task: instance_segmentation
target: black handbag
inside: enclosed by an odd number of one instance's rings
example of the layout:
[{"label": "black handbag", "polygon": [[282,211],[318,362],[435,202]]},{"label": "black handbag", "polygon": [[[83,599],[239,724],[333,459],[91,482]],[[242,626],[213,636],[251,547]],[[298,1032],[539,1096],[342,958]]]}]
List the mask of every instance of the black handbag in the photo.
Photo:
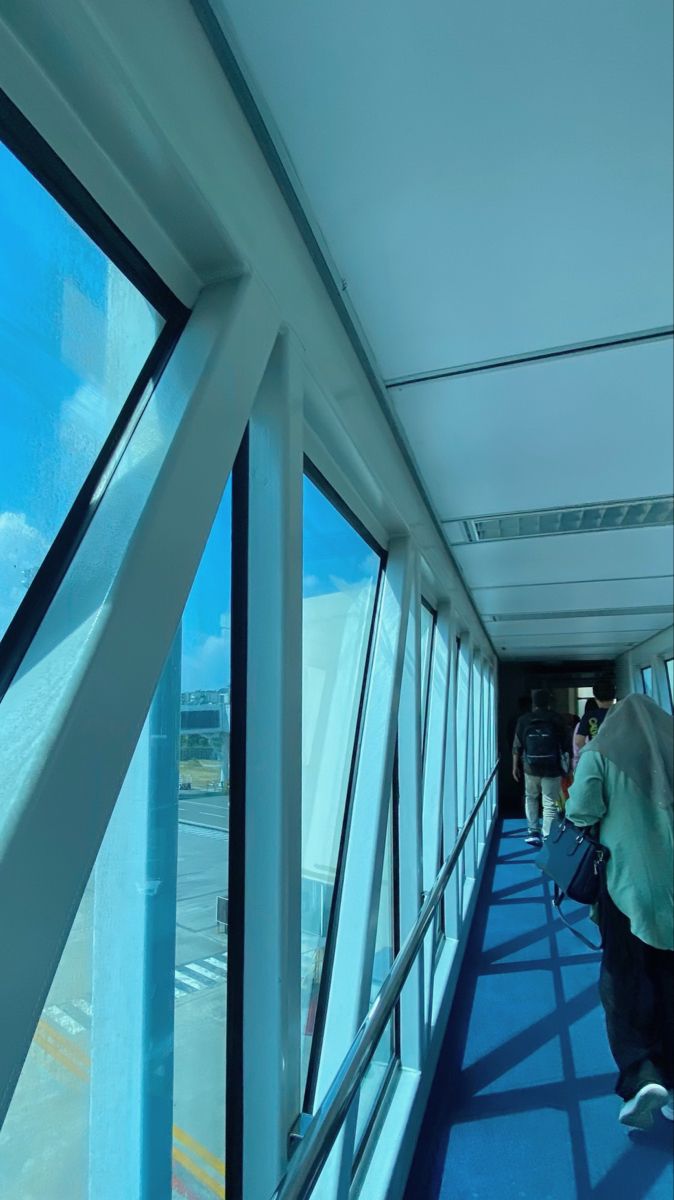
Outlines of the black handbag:
[{"label": "black handbag", "polygon": [[598,826],[582,828],[575,826],[567,817],[554,819],[548,836],[541,851],[534,860],[543,873],[549,876],[554,884],[553,902],[563,923],[585,944],[595,950],[601,949],[601,944],[597,945],[569,924],[561,909],[562,902],[566,896],[580,904],[593,905],[599,901],[604,885],[605,864],[610,857],[610,851],[597,839]]}]

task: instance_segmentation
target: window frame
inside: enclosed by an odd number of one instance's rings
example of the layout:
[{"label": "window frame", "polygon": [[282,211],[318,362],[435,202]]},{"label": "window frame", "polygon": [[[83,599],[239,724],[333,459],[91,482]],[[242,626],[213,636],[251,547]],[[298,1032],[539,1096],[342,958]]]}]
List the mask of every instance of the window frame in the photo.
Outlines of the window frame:
[{"label": "window frame", "polygon": [[371,667],[377,616],[388,555],[339,494],[305,453],[303,473],[337,511],[363,539],[380,560],[367,646],[363,676],[359,697],[356,722],[340,836],[334,884],[327,927],[323,964],[316,1006],[316,1012],[305,1085],[302,1096],[302,1112],[312,1113],[314,1108],[319,1069],[324,1039],[328,1000],[333,971],[337,922],[353,800],[355,779]]},{"label": "window frame", "polygon": [[55,201],[144,297],[164,320],[164,324],[89,471],[76,494],[63,522],[0,641],[0,701],[8,689],[80,544],[96,513],[116,465],[129,442],[143,411],[189,317],[190,311],[174,294],[151,266],[6,94],[0,89],[0,140]]},{"label": "window frame", "polygon": [[668,658],[664,658],[663,662],[667,683],[670,705],[670,711],[674,712],[674,654]]},{"label": "window frame", "polygon": [[[639,668],[643,695],[644,694],[650,698],[654,698],[654,673],[652,664],[645,664]],[[646,673],[648,672],[650,676],[650,690],[646,684]]]}]

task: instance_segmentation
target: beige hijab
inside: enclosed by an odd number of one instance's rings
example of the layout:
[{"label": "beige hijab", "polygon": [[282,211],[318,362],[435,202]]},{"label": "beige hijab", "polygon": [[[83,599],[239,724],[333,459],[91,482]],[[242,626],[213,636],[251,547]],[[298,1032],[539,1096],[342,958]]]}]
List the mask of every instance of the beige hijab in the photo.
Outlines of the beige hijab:
[{"label": "beige hijab", "polygon": [[612,707],[608,712],[597,735],[587,744],[587,748],[600,753],[628,776],[639,790],[654,801],[661,808],[671,808],[674,804],[674,719],[646,695],[632,694]]}]

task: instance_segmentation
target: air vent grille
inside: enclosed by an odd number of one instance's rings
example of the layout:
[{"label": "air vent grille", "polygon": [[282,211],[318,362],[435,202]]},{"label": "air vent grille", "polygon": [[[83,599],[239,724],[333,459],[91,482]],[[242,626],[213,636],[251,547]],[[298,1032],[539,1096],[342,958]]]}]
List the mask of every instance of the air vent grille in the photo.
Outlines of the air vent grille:
[{"label": "air vent grille", "polygon": [[527,538],[619,529],[664,526],[674,523],[674,497],[657,497],[652,498],[565,508],[515,513],[479,518],[471,518],[451,524],[463,526],[465,537],[457,539],[456,545],[465,540],[472,543],[521,538]]}]

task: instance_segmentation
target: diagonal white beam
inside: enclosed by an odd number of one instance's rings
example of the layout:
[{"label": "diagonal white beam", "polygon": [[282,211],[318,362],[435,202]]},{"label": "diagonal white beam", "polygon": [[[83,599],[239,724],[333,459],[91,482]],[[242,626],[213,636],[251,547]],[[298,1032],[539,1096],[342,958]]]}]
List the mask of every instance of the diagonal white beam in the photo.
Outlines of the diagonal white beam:
[{"label": "diagonal white beam", "polygon": [[0,1017],[0,1122],[6,1112],[48,990],[143,723],[276,336],[279,321],[269,293],[253,277],[204,291],[173,355],[153,393],[62,584],[0,708],[0,775],[6,783],[0,814],[0,945],[14,969],[3,980]]}]

